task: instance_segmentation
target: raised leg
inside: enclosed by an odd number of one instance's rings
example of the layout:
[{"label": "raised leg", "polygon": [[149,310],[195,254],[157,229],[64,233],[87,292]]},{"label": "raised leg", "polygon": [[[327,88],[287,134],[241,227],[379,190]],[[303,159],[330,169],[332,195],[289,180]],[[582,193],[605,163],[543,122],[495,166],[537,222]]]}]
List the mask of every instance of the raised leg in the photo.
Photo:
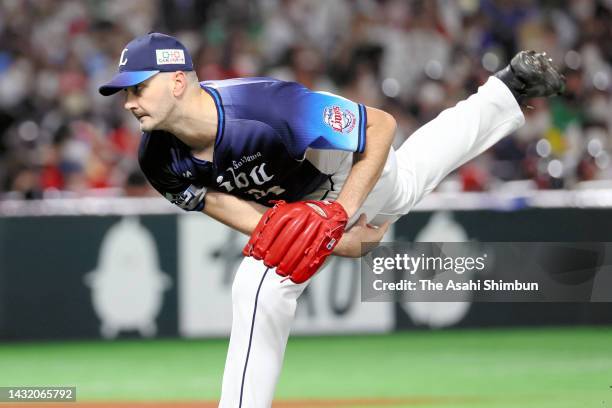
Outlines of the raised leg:
[{"label": "raised leg", "polygon": [[451,171],[485,151],[502,138],[515,130],[524,123],[524,117],[518,103],[507,86],[496,77],[491,77],[475,94],[451,108],[445,110],[437,117],[417,130],[396,152],[398,167],[398,187],[392,199],[386,206],[385,213],[407,214],[413,206],[421,200],[424,195],[432,191]]}]

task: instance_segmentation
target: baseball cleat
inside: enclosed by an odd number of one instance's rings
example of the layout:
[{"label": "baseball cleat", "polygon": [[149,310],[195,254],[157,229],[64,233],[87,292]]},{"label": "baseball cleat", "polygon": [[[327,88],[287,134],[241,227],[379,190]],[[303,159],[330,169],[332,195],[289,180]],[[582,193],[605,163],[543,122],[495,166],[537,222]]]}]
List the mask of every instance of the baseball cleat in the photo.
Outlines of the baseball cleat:
[{"label": "baseball cleat", "polygon": [[494,75],[504,82],[511,91],[519,103],[529,98],[538,97],[547,97],[562,94],[565,89],[564,76],[559,73],[552,63],[552,60],[544,53],[537,53],[534,51],[522,51],[513,57],[509,65]]}]

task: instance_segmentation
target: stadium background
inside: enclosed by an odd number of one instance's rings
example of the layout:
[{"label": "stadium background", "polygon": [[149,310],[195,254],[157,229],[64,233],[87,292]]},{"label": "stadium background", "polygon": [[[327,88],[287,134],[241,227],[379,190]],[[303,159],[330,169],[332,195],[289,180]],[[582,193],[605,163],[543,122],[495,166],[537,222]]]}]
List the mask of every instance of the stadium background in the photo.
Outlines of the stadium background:
[{"label": "stadium background", "polygon": [[[604,0],[540,1],[274,1],[46,1],[4,0],[0,8],[0,386],[75,385],[82,405],[111,406],[166,402],[168,407],[213,405],[219,393],[229,321],[229,287],[243,238],[197,214],[183,215],[152,192],[137,169],[136,152],[139,139],[135,121],[123,112],[121,97],[102,98],[96,87],[113,74],[123,45],[134,36],[153,30],[176,34],[191,50],[201,79],[264,75],[299,81],[314,89],[331,91],[392,112],[399,122],[397,145],[438,112],[465,97],[520,49],[547,50],[569,79],[565,97],[533,102],[525,127],[452,175],[417,211],[397,224],[389,239],[512,241],[609,241],[612,173],[610,159],[612,115],[612,2]],[[357,294],[355,262],[338,260],[319,275],[302,301],[278,392],[279,406],[604,407],[612,405],[612,308],[607,304],[471,304],[361,303]]]}]

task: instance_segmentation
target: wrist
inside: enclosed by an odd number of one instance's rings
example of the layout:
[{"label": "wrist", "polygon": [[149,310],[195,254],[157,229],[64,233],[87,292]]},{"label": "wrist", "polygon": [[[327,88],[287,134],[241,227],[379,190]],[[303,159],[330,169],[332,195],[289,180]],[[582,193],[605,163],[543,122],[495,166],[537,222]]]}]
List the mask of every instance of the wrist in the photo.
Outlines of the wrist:
[{"label": "wrist", "polygon": [[358,208],[353,208],[356,206],[351,206],[350,203],[346,203],[344,202],[340,199],[339,199],[334,202],[340,205],[346,214],[347,215],[347,219],[350,219],[356,212]]}]

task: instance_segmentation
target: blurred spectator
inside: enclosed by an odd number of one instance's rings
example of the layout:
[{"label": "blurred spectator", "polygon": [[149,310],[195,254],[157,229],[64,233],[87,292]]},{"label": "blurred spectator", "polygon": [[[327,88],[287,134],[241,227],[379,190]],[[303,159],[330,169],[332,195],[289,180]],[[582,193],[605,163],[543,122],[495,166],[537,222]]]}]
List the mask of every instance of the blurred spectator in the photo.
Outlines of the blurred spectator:
[{"label": "blurred spectator", "polygon": [[539,188],[573,188],[597,180],[612,179],[611,153],[612,143],[612,2],[608,0],[460,0],[334,0],[270,0],[246,1],[149,0],[90,2],[75,0],[7,0],[0,2],[0,197],[26,199],[97,194],[151,195],[151,191],[137,167],[137,150],[140,137],[136,123],[122,110],[122,97],[101,98],[96,87],[113,74],[122,46],[135,36],[151,31],[163,31],[177,36],[191,49],[200,79],[223,79],[238,76],[268,75],[301,82],[313,89],[336,92],[357,101],[388,110],[397,118],[399,126],[394,145],[399,146],[416,128],[476,90],[487,76],[504,66],[515,52],[521,49],[546,50],[565,71],[568,93],[562,98],[534,101],[526,111],[527,125],[455,173],[465,191],[483,191],[513,180],[529,180]]}]

